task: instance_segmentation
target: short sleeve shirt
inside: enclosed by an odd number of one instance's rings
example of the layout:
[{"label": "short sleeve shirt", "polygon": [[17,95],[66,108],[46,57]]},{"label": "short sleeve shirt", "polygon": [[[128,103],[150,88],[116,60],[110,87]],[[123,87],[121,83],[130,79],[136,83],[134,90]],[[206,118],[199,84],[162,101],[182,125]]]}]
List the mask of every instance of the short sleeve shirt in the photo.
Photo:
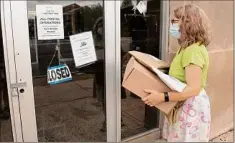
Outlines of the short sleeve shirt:
[{"label": "short sleeve shirt", "polygon": [[195,43],[184,49],[180,50],[180,52],[177,52],[177,53],[171,64],[169,72],[169,75],[185,83],[186,83],[185,71],[185,67],[186,67],[191,64],[197,65],[198,66],[202,68],[201,87],[201,88],[205,88],[206,87],[207,73],[208,75],[209,59],[208,52],[205,46],[199,43]]}]

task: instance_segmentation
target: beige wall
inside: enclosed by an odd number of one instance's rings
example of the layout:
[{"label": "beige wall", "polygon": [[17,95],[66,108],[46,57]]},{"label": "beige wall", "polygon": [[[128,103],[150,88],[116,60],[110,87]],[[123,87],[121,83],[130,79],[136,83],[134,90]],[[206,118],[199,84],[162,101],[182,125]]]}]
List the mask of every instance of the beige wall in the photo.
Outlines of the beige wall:
[{"label": "beige wall", "polygon": [[[206,90],[209,95],[211,104],[212,112],[212,116],[211,139],[218,135],[232,128],[233,128],[233,75],[233,13],[233,1],[197,1],[199,0],[191,1],[175,1],[171,0],[170,3],[170,10],[171,16],[173,10],[179,6],[183,4],[192,3],[197,5],[204,9],[210,19],[212,23],[212,27],[213,37],[212,42],[208,48],[209,53],[210,57],[210,66],[209,70],[208,81]],[[170,62],[176,51],[179,47],[175,39],[169,38],[168,58]]]}]

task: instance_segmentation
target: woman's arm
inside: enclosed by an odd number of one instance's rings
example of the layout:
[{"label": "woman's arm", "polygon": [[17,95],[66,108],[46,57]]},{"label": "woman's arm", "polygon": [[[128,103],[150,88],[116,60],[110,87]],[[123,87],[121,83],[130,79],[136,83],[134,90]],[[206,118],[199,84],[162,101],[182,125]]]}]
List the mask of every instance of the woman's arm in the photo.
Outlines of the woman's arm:
[{"label": "woman's arm", "polygon": [[[202,69],[201,67],[193,64],[191,64],[185,68],[186,79],[186,83],[187,85],[183,91],[184,92],[169,92],[169,101],[182,101],[194,96],[198,95],[200,91],[201,87],[201,83]],[[164,102],[164,93],[159,93],[154,90],[147,90],[149,89],[145,90],[149,95],[142,99],[145,103],[151,106],[157,105],[158,103],[163,102]]]},{"label": "woman's arm", "polygon": [[191,64],[185,68],[186,79],[186,83],[187,85],[183,91],[184,92],[169,92],[169,100],[172,101],[180,101],[185,100],[191,97],[198,95],[201,89],[201,81],[202,71],[201,67],[198,66],[193,64]]}]

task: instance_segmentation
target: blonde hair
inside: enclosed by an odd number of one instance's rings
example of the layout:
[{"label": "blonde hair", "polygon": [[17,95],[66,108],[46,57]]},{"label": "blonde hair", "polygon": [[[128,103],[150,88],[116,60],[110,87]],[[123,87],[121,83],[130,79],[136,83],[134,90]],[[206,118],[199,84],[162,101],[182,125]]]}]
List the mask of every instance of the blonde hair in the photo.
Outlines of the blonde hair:
[{"label": "blonde hair", "polygon": [[209,45],[211,39],[210,22],[207,16],[203,10],[197,6],[196,5],[188,4],[183,6],[182,6],[174,10],[174,16],[178,19],[180,20],[180,28],[182,36],[181,42],[180,43],[181,47],[185,48],[197,42],[199,42],[204,45],[207,46]]}]

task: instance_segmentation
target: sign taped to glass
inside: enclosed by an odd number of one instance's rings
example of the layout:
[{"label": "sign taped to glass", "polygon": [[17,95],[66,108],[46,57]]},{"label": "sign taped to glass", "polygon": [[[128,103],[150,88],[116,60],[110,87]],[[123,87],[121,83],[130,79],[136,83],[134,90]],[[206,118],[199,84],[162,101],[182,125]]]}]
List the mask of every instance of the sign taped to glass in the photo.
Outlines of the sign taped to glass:
[{"label": "sign taped to glass", "polygon": [[60,39],[64,39],[64,35],[63,16],[63,10],[61,5],[36,5],[37,26],[38,34],[38,40],[47,40]]},{"label": "sign taped to glass", "polygon": [[138,8],[138,10],[142,15],[144,13],[145,14],[147,10],[147,5],[146,7],[147,3],[146,1],[144,2],[145,1],[140,1],[136,7],[137,10]]},{"label": "sign taped to glass", "polygon": [[89,31],[89,32],[80,33],[75,35],[70,36],[70,40],[75,64],[76,67],[81,67],[87,65],[88,65],[97,61],[97,57],[94,45],[94,41],[93,39],[92,32]]},{"label": "sign taped to glass", "polygon": [[60,65],[49,67],[48,66],[47,75],[48,84],[52,85],[62,83],[67,82],[72,80],[72,76],[69,68],[66,64],[60,64]]}]

